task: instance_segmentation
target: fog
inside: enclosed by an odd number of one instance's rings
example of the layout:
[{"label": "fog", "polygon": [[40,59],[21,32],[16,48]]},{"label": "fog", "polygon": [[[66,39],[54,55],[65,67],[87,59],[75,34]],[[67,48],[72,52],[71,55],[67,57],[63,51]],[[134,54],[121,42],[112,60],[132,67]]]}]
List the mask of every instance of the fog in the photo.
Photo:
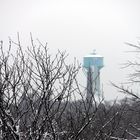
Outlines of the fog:
[{"label": "fog", "polygon": [[[138,0],[82,0],[15,0],[0,0],[0,40],[8,41],[8,36],[10,36],[13,40],[17,41],[17,32],[19,32],[21,40],[24,46],[28,45],[30,40],[30,32],[32,32],[34,39],[39,38],[43,43],[48,41],[48,45],[51,53],[56,53],[57,50],[66,50],[69,54],[68,59],[72,62],[75,56],[81,64],[83,60],[83,56],[91,52],[96,49],[98,53],[104,56],[104,67],[101,71],[101,82],[103,85],[104,92],[106,99],[113,99],[117,97],[122,99],[123,95],[118,93],[115,88],[110,85],[110,81],[118,84],[123,82],[127,80],[127,75],[129,72],[125,69],[121,69],[122,65],[121,64],[126,62],[128,59],[132,61],[134,54],[125,52],[131,50],[131,48],[123,42],[128,42],[136,44],[139,39],[140,35],[140,15],[139,17],[140,9],[140,1]],[[84,74],[80,71],[81,84],[86,86]]]}]

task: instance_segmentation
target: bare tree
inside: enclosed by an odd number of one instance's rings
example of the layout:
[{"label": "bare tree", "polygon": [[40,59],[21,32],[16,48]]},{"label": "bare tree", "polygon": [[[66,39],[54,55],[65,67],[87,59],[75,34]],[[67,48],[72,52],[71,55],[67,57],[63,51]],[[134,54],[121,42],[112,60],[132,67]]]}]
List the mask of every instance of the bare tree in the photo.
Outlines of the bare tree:
[{"label": "bare tree", "polygon": [[[72,94],[76,89],[74,86],[74,80],[77,74],[80,67],[76,63],[76,61],[71,65],[66,64],[65,60],[67,56],[66,52],[59,52],[53,57],[48,53],[48,49],[47,44],[43,45],[38,41],[38,48],[34,43],[34,42],[31,36],[31,47],[24,51],[23,52],[19,37],[18,35],[18,42],[15,42],[10,39],[9,42],[9,49],[7,53],[4,52],[3,47],[3,43],[1,40],[0,69],[0,107],[1,135],[2,139],[19,139],[20,135],[24,134],[24,139],[43,139],[43,137],[49,137],[54,139],[58,139],[59,132],[62,133],[61,130],[57,130],[57,124],[56,120],[60,118],[63,113]],[[11,52],[12,45],[16,45],[18,48],[16,54],[12,55]]]},{"label": "bare tree", "polygon": [[[34,139],[38,140],[45,139],[49,140],[68,139],[80,139],[78,138],[91,122],[95,119],[95,115],[97,111],[97,105],[95,108],[93,105],[87,106],[86,101],[84,98],[76,78],[76,76],[80,68],[80,66],[75,59],[73,64],[69,65],[65,61],[67,56],[66,52],[60,52],[59,50],[55,56],[51,56],[48,51],[47,42],[44,46],[38,39],[35,43],[31,35],[31,46],[24,50],[18,35],[18,41],[16,42],[9,38],[9,48],[7,52],[3,50],[4,45],[1,40],[0,59],[0,120],[1,124],[0,125],[1,139],[12,139],[16,140],[21,139]],[[78,94],[82,97],[81,101],[72,100],[71,96]],[[17,47],[16,53],[13,54],[11,53],[12,47]]]},{"label": "bare tree", "polygon": [[[9,140],[7,139],[16,140],[77,140],[84,139],[88,140],[95,139],[93,140],[108,139],[117,139],[127,137],[126,135],[132,135],[128,129],[130,128],[136,129],[137,127],[131,123],[131,125],[126,125],[127,123],[125,114],[130,114],[133,112],[127,112],[130,107],[125,101],[121,105],[114,102],[114,104],[106,104],[103,99],[97,102],[95,97],[95,93],[94,89],[88,87],[82,90],[76,76],[77,76],[80,66],[76,60],[70,65],[66,62],[67,54],[68,53],[59,51],[54,55],[50,55],[47,44],[42,44],[39,40],[35,41],[31,38],[31,46],[24,50],[18,35],[18,41],[16,42],[9,38],[9,47],[7,51],[4,48],[3,42],[1,40],[0,57],[0,139]],[[90,92],[91,96],[88,102],[84,96],[84,92]],[[12,54],[12,48],[17,47],[16,53]],[[73,99],[76,95],[80,95],[80,100]],[[86,83],[94,83],[94,81],[90,81]],[[129,117],[130,122],[133,118]]]},{"label": "bare tree", "polygon": [[124,136],[126,134],[133,138],[137,139],[136,138],[140,137],[139,132],[139,130],[140,126],[138,121],[140,111],[138,105],[139,107],[140,95],[139,97],[139,92],[140,74],[140,66],[139,59],[140,48],[139,44],[137,45],[136,45],[129,43],[125,43],[130,46],[135,50],[128,52],[135,53],[136,55],[134,60],[129,60],[124,64],[124,68],[129,68],[131,69],[131,73],[129,75],[129,80],[120,86],[113,84],[113,86],[117,88],[119,92],[121,92],[129,96],[128,100],[130,107],[129,105],[127,112],[125,113],[129,114],[129,120],[127,116],[127,122],[125,119],[124,122],[126,121],[127,123],[126,128],[124,132]]}]

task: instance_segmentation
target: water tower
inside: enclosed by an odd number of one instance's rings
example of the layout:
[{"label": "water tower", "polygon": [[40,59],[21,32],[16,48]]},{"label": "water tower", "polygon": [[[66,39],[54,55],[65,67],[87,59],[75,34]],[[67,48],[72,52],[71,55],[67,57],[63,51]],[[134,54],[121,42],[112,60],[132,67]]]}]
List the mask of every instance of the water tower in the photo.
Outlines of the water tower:
[{"label": "water tower", "polygon": [[103,64],[103,58],[102,56],[97,54],[95,50],[94,51],[94,52],[88,55],[84,56],[83,61],[84,61],[83,64],[84,62],[83,66],[86,70],[87,74],[87,97],[86,97],[88,101],[91,101],[92,99],[92,97],[99,97],[101,96],[100,81],[100,73],[101,67],[102,69],[104,65]]}]

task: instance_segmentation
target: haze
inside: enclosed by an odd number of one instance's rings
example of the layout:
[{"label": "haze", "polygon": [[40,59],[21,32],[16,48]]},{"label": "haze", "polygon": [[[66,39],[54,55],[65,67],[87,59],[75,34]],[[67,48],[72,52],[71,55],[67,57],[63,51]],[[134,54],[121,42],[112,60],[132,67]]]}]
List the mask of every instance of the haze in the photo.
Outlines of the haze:
[{"label": "haze", "polygon": [[[36,40],[37,37],[43,42],[48,42],[48,46],[51,51],[55,53],[58,49],[62,50],[66,50],[69,54],[70,63],[75,56],[82,64],[82,57],[96,49],[98,53],[104,56],[105,62],[105,66],[102,70],[101,79],[104,86],[104,91],[106,99],[113,99],[117,97],[121,98],[123,94],[119,94],[108,82],[111,81],[117,83],[121,83],[126,80],[127,73],[126,70],[120,69],[121,65],[119,64],[125,63],[129,59],[133,59],[132,55],[135,55],[130,53],[125,53],[125,51],[129,51],[131,48],[123,43],[126,42],[137,43],[138,39],[140,36],[140,15],[139,17],[140,9],[140,0],[0,0],[0,40],[7,41],[9,35],[13,40],[17,40],[17,32],[19,32],[22,40],[23,44],[28,44],[30,37],[30,33],[31,31]],[[83,81],[82,84],[86,84]],[[81,71],[81,75],[84,76],[82,73]]]}]

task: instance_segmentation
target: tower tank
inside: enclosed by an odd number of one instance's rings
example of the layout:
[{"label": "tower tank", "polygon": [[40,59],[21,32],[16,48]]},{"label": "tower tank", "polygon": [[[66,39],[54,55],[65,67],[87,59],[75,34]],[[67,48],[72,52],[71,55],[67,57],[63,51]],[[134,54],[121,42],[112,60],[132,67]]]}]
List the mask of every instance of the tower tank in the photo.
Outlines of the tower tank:
[{"label": "tower tank", "polygon": [[86,97],[89,102],[92,98],[92,97],[96,96],[100,97],[101,96],[100,81],[100,72],[101,68],[105,67],[104,66],[103,61],[104,57],[96,53],[95,49],[93,52],[93,53],[87,55],[83,57],[83,66],[86,70],[87,74],[87,97]]}]

